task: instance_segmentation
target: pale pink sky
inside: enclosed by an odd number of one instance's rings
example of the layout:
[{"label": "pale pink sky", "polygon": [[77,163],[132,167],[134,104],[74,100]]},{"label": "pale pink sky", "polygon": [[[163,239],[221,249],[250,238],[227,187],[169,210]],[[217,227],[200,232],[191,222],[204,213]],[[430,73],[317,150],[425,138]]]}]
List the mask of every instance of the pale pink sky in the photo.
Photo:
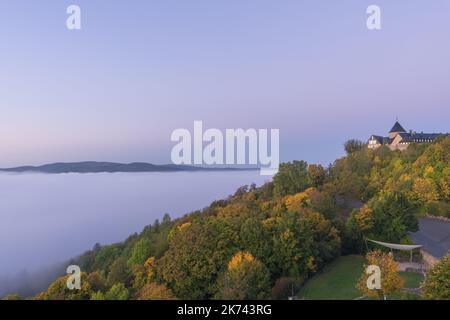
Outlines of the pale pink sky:
[{"label": "pale pink sky", "polygon": [[193,120],[202,120],[205,127],[230,128],[280,128],[281,160],[301,159],[327,164],[342,154],[342,143],[349,138],[365,139],[372,133],[385,134],[398,116],[405,128],[420,131],[447,131],[450,118],[450,2],[446,0],[376,1],[382,10],[382,31],[369,31],[366,27],[366,9],[373,1],[358,0],[336,1],[281,1],[255,0],[212,1],[204,0],[176,1],[76,1],[82,10],[82,31],[69,31],[65,28],[66,8],[75,1],[16,1],[2,1],[0,8],[0,167],[61,161],[97,160],[126,162],[143,161],[158,163],[170,163],[171,133],[176,128],[192,128]]}]

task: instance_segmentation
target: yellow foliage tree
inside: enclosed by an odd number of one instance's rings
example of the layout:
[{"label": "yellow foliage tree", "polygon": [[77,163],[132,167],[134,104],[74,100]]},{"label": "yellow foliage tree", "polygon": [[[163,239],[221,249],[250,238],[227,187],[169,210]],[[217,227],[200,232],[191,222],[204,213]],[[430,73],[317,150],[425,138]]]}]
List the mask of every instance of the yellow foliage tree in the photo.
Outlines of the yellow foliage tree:
[{"label": "yellow foliage tree", "polygon": [[147,277],[148,281],[153,281],[154,276],[154,272],[155,262],[156,261],[155,257],[151,256],[145,261],[144,266],[146,270],[147,274]]},{"label": "yellow foliage tree", "polygon": [[[379,250],[375,250],[367,253],[366,257],[367,263],[364,267],[363,273],[358,282],[356,287],[364,294],[371,297],[382,299],[389,295],[399,291],[404,285],[404,281],[398,272],[398,263],[394,261],[392,254],[383,252]],[[368,281],[370,276],[367,272],[369,266],[378,266],[381,272],[380,277],[381,289],[371,289],[368,285]]]},{"label": "yellow foliage tree", "polygon": [[231,299],[236,300],[263,299],[270,297],[270,274],[268,269],[257,259],[250,252],[237,252],[228,263],[228,268],[224,275],[222,275],[218,282],[219,286],[218,298],[227,300]]},{"label": "yellow foliage tree", "polygon": [[306,192],[302,192],[291,196],[287,196],[284,201],[286,207],[289,212],[296,212],[310,205],[310,200],[308,195]]},{"label": "yellow foliage tree", "polygon": [[428,271],[425,283],[423,289],[423,295],[426,299],[443,300],[450,300],[450,254],[447,254],[435,265]]},{"label": "yellow foliage tree", "polygon": [[238,252],[238,253],[234,255],[231,259],[228,264],[228,270],[231,271],[232,271],[237,268],[241,265],[245,263],[252,263],[255,259],[252,254],[251,254],[247,252]]},{"label": "yellow foliage tree", "polygon": [[425,178],[418,178],[414,180],[413,187],[413,193],[416,199],[417,199],[423,202],[435,201],[438,200],[438,194],[434,183],[431,179]]},{"label": "yellow foliage tree", "polygon": [[450,185],[449,187],[450,181],[447,180],[443,178],[439,180],[438,183],[437,188],[438,186],[438,192],[441,200],[448,201],[450,201]]},{"label": "yellow foliage tree", "polygon": [[373,211],[366,203],[364,206],[360,208],[355,216],[356,223],[360,231],[363,232],[370,230],[374,225],[373,215]]}]

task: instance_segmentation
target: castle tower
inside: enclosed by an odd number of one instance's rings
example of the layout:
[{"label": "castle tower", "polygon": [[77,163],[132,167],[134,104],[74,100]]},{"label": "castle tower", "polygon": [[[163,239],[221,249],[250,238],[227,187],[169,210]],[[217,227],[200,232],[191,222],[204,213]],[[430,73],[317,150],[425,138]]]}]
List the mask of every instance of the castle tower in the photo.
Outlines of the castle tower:
[{"label": "castle tower", "polygon": [[396,121],[394,125],[390,131],[389,132],[389,136],[390,138],[394,138],[398,133],[406,133],[406,130],[402,127],[398,121]]}]

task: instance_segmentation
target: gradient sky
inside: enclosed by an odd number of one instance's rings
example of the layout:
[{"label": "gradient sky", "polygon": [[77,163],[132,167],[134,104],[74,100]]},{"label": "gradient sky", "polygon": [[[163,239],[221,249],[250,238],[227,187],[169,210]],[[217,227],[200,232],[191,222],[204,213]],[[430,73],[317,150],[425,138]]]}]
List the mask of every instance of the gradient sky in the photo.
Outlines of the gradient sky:
[{"label": "gradient sky", "polygon": [[[343,153],[341,144],[349,138],[367,139],[371,133],[386,134],[397,118],[408,129],[429,132],[449,131],[450,115],[450,0],[419,1],[363,0],[324,1],[210,0],[111,1],[107,0],[43,0],[37,1],[1,0],[0,9],[0,167],[63,161],[99,160],[104,161],[169,163],[171,146],[170,135],[175,128],[192,128],[194,120],[202,120],[206,128],[280,128],[281,160],[301,159],[328,164]],[[375,3],[382,8],[382,31],[369,31],[366,27],[366,7]],[[66,30],[66,7],[77,3],[82,9],[82,31]]]}]

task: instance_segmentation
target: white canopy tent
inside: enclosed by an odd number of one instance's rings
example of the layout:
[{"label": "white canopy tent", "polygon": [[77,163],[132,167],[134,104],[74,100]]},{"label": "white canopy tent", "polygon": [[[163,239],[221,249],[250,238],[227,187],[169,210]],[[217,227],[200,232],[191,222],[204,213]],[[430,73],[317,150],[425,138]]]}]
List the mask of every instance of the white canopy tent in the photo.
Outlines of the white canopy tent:
[{"label": "white canopy tent", "polygon": [[410,260],[412,263],[412,250],[417,249],[422,247],[422,245],[409,245],[395,244],[378,241],[369,239],[365,239],[371,242],[375,243],[382,246],[390,248],[391,250],[394,249],[404,251],[410,251]]},{"label": "white canopy tent", "polygon": [[422,245],[409,245],[395,244],[378,241],[367,239],[367,240],[389,248],[394,249],[405,251],[409,251],[422,247]]}]

